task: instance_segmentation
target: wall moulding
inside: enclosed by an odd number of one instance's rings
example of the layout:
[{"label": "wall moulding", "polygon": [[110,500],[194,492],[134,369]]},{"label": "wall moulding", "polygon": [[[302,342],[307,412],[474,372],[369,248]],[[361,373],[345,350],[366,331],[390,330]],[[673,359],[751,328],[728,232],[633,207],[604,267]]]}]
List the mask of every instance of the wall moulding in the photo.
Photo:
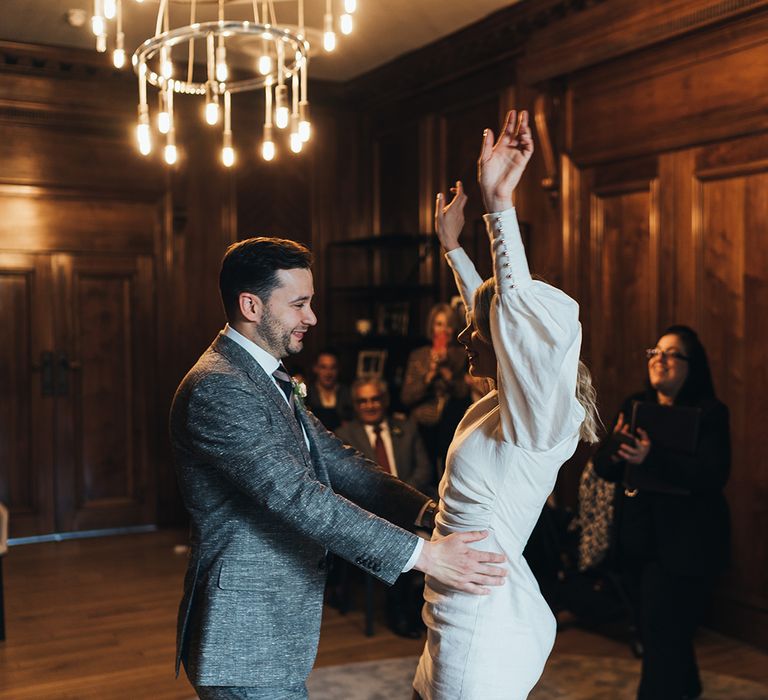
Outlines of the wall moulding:
[{"label": "wall moulding", "polygon": [[699,30],[768,9],[768,0],[674,0],[662,3],[650,3],[637,0],[614,0],[590,5],[583,11],[570,14],[558,21],[537,29],[526,46],[526,52],[519,65],[520,75],[526,83],[535,83],[572,73]]}]

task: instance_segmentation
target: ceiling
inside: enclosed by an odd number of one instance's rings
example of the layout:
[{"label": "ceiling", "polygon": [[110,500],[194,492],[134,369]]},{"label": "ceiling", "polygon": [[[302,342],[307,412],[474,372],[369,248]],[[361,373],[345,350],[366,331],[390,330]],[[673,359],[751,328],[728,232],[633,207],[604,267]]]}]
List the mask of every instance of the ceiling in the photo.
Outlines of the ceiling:
[{"label": "ceiling", "polygon": [[[338,49],[332,54],[313,54],[310,71],[313,78],[340,81],[351,79],[404,54],[426,45],[513,3],[509,0],[373,0],[358,0],[358,9],[354,16],[355,30],[350,36],[338,35]],[[1,5],[0,40],[91,49],[95,50],[95,40],[90,30],[90,17],[94,0],[3,0]],[[123,0],[124,28],[126,36],[126,51],[129,55],[140,43],[154,34],[158,0]],[[251,1],[226,0],[226,19],[253,20]],[[325,0],[304,0],[307,27],[321,27]],[[171,26],[189,24],[189,0],[171,0]],[[295,23],[295,2],[276,0],[275,5],[278,22],[284,15],[289,23]],[[215,3],[197,1],[197,21],[209,21],[216,19]],[[82,27],[73,27],[67,20],[68,11],[74,9],[85,10],[88,19]],[[340,7],[343,0],[334,0],[334,7]]]}]

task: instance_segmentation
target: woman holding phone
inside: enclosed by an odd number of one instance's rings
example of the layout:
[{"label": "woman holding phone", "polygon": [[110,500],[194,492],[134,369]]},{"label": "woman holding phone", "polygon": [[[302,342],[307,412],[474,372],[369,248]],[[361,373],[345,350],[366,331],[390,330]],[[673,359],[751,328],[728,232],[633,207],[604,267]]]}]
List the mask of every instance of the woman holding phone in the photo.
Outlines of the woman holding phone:
[{"label": "woman holding phone", "polygon": [[[678,700],[698,698],[702,690],[693,644],[694,632],[705,609],[716,575],[726,567],[729,556],[729,512],[723,492],[730,470],[729,416],[727,408],[716,397],[706,352],[696,333],[685,325],[667,327],[654,346],[646,351],[648,376],[646,389],[629,397],[622,403],[612,436],[605,440],[592,460],[599,476],[626,488],[617,489],[613,555],[631,598],[643,648],[642,674],[637,696],[639,700]],[[653,437],[639,425],[633,434],[630,429],[634,405],[635,401],[699,409],[698,439],[692,450],[672,449],[653,442]],[[632,484],[626,481],[631,470]]]},{"label": "woman holding phone", "polygon": [[426,325],[427,335],[431,342],[413,351],[408,358],[401,394],[401,401],[410,411],[410,416],[418,423],[432,466],[441,471],[444,457],[457,423],[468,403],[469,387],[465,381],[466,365],[466,356],[463,350],[456,342],[456,314],[448,303],[440,303],[433,306],[429,314]]}]

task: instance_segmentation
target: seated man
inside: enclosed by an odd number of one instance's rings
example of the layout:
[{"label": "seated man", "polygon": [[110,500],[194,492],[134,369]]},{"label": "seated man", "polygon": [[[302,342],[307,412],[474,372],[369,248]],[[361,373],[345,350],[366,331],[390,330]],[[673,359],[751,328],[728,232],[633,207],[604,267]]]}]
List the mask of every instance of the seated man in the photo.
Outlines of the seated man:
[{"label": "seated man", "polygon": [[[352,399],[356,418],[335,431],[338,437],[378,464],[381,469],[390,473],[426,494],[435,497],[436,493],[435,485],[431,481],[431,470],[428,458],[416,424],[410,420],[402,420],[388,416],[389,396],[386,384],[383,380],[375,378],[358,379],[352,386]],[[420,610],[422,599],[423,580],[418,572],[407,572],[399,577],[396,583],[388,590],[387,609],[389,626],[397,635],[414,638],[421,636]]]}]

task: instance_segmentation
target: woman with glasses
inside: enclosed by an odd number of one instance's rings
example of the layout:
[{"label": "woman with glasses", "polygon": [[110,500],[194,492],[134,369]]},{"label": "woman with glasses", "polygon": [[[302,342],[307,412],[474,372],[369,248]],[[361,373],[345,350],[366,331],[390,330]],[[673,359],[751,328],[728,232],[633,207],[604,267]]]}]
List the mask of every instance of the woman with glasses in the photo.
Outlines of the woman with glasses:
[{"label": "woman with glasses", "polygon": [[[647,350],[648,378],[645,390],[627,398],[620,408],[613,435],[604,441],[594,457],[594,467],[602,478],[628,487],[618,490],[613,558],[620,569],[630,594],[644,649],[641,680],[637,696],[639,700],[679,700],[699,697],[702,691],[692,638],[704,611],[717,574],[726,567],[729,556],[729,513],[723,492],[731,464],[728,408],[716,398],[706,352],[696,333],[687,326],[673,325],[664,331],[654,347]],[[700,409],[696,446],[686,450],[654,445],[652,437],[639,426],[633,436],[629,429],[634,403],[638,401]],[[649,487],[630,488],[626,475],[634,474],[633,483],[650,483]]]}]

